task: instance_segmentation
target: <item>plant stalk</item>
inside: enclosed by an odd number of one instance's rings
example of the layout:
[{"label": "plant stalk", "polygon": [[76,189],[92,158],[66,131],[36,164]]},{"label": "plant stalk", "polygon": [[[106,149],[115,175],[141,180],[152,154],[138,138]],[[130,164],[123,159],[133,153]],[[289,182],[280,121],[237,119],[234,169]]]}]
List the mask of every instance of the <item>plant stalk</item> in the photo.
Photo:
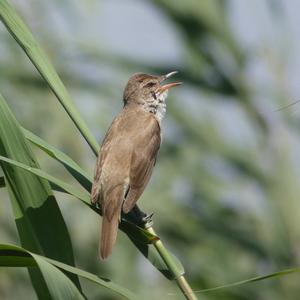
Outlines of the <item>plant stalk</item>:
[{"label": "plant stalk", "polygon": [[[159,254],[169,269],[173,274],[177,284],[179,288],[180,288],[184,295],[187,300],[196,300],[198,299],[187,281],[182,273],[178,271],[178,269],[173,260],[171,256],[160,239],[153,241],[153,244]],[[154,230],[153,227],[149,227],[145,229],[150,233],[154,235],[157,235]]]}]

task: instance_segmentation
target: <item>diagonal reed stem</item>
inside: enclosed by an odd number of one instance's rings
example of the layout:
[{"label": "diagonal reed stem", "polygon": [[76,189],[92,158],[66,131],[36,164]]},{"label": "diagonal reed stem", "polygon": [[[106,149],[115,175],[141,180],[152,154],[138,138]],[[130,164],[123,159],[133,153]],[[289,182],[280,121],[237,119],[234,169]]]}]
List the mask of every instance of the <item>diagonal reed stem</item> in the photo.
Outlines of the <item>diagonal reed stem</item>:
[{"label": "diagonal reed stem", "polygon": [[[187,300],[196,300],[198,299],[188,283],[185,278],[184,275],[181,270],[178,270],[177,266],[174,262],[172,257],[168,251],[165,247],[163,243],[160,239],[153,241],[153,244],[159,254],[169,269],[173,274],[177,284],[179,288],[180,288],[184,295]],[[154,235],[156,235],[155,231],[154,231],[153,227],[148,227],[146,230],[150,233]]]},{"label": "diagonal reed stem", "polygon": [[91,148],[93,152],[97,155],[99,146],[95,138],[91,133],[87,125],[72,102],[69,94],[54,68],[43,50],[38,44],[25,24],[14,9],[8,2],[7,0],[0,0],[0,19],[6,27],[7,29],[27,55],[42,77],[47,83],[71,119]]}]

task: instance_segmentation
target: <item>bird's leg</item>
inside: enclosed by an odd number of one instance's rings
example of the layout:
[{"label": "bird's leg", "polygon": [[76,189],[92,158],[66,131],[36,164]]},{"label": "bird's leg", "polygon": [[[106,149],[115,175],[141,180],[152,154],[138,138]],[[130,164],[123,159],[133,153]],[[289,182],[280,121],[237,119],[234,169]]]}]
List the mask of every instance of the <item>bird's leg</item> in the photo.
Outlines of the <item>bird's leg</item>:
[{"label": "bird's leg", "polygon": [[152,219],[153,213],[147,214],[140,209],[136,204],[131,211],[125,216],[129,218],[129,219],[137,225],[146,228],[150,227],[154,224],[153,223]]},{"label": "bird's leg", "polygon": [[[148,214],[144,212],[136,205],[135,205],[132,210],[135,214],[139,216],[141,221],[140,223],[143,223],[145,227],[146,223],[148,226],[152,226],[153,221],[152,218],[152,217],[154,213],[152,212]],[[151,225],[148,224],[151,223]]]}]

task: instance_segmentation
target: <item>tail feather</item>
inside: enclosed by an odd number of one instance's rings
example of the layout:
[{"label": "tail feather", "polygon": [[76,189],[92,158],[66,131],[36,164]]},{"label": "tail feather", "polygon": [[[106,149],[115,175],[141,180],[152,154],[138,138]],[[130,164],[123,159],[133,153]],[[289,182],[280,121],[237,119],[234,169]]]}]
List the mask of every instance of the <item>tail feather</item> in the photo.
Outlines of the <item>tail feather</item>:
[{"label": "tail feather", "polygon": [[101,239],[100,246],[100,257],[104,260],[112,253],[112,249],[116,241],[121,210],[122,205],[124,198],[124,189],[122,184],[116,186],[103,196],[102,211],[103,212],[102,221]]},{"label": "tail feather", "polygon": [[112,252],[113,247],[116,241],[118,229],[119,219],[119,214],[115,214],[110,221],[106,216],[104,216],[102,222],[101,242],[100,247],[100,256],[103,260],[107,258]]}]

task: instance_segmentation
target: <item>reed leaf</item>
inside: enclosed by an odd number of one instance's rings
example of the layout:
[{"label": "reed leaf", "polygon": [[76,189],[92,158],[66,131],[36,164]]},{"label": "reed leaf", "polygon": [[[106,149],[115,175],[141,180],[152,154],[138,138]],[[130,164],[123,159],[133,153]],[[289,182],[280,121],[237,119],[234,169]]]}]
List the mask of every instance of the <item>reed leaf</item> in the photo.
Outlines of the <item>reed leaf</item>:
[{"label": "reed leaf", "polygon": [[[62,261],[71,265],[75,265],[71,240],[65,223],[48,181],[8,164],[0,162],[5,177],[5,181],[8,189],[17,227],[22,245],[31,251]],[[0,154],[15,160],[23,162],[29,166],[38,170],[39,166],[29,145],[24,137],[20,126],[7,105],[3,97],[0,94]],[[35,270],[29,270],[32,282],[39,297],[45,299],[51,299],[49,292],[39,273]],[[70,278],[80,290],[79,279],[71,273]]]},{"label": "reed leaf", "polygon": [[116,293],[123,298],[130,299],[136,299],[136,296],[131,292],[105,278],[101,278],[95,275],[85,271],[63,263],[40,255],[35,254],[20,247],[14,245],[0,244],[0,266],[11,267],[37,267],[39,268],[49,290],[53,299],[61,300],[72,299],[85,299],[83,296],[73,283],[65,274],[74,274],[90,281],[102,287],[104,287]]}]

